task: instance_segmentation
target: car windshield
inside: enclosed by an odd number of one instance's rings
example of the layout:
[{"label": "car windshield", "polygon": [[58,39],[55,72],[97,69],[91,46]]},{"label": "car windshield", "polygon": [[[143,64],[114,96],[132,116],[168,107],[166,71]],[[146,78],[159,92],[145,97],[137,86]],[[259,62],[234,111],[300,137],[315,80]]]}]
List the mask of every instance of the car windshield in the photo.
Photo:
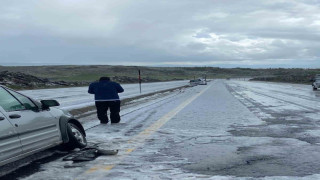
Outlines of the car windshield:
[{"label": "car windshield", "polygon": [[0,87],[0,105],[4,110],[9,112],[12,111],[16,111],[25,109],[25,107],[14,97],[6,90],[4,88]]}]

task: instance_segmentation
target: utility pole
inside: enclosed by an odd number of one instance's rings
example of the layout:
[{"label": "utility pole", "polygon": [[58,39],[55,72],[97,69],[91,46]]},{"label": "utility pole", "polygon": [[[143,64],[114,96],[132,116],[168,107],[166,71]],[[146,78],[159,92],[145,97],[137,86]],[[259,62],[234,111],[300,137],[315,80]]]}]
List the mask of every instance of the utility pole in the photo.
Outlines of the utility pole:
[{"label": "utility pole", "polygon": [[141,86],[141,72],[139,68],[138,73],[138,78],[139,82],[140,94],[142,93]]}]

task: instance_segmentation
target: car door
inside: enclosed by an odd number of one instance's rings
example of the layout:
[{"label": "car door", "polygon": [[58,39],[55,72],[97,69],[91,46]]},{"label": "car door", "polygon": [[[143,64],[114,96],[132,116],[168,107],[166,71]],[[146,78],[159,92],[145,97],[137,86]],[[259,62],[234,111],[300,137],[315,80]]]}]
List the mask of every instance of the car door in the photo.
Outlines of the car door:
[{"label": "car door", "polygon": [[0,88],[0,165],[1,165],[7,160],[11,158],[13,158],[22,154],[22,150],[20,140],[17,132],[13,125],[3,113],[4,113],[4,108],[6,108],[10,106],[14,106],[12,101],[17,101],[1,87]]},{"label": "car door", "polygon": [[4,89],[11,95],[19,102],[21,107],[16,106],[17,109],[10,109],[5,113],[10,122],[14,125],[19,135],[21,141],[22,147],[23,152],[28,152],[47,148],[49,146],[53,146],[61,142],[61,137],[60,132],[58,128],[59,126],[58,119],[52,116],[48,110],[43,110],[34,103],[27,97],[21,94],[9,89]]},{"label": "car door", "polygon": [[14,127],[4,115],[2,112],[5,110],[2,107],[3,104],[7,104],[8,102],[7,94],[2,93],[4,91],[0,86],[0,165],[2,165],[8,160],[18,156],[22,154],[22,148],[18,134]]}]

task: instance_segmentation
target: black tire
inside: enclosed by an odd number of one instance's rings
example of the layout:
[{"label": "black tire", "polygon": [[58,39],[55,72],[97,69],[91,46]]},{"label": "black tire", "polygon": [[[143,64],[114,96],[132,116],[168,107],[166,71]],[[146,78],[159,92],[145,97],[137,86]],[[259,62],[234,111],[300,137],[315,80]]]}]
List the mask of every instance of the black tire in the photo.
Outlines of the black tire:
[{"label": "black tire", "polygon": [[313,85],[313,90],[316,91],[318,89],[314,86]]},{"label": "black tire", "polygon": [[69,140],[70,141],[63,146],[65,150],[72,150],[76,148],[83,148],[87,146],[87,142],[86,138],[84,134],[77,125],[69,121],[67,129]]}]

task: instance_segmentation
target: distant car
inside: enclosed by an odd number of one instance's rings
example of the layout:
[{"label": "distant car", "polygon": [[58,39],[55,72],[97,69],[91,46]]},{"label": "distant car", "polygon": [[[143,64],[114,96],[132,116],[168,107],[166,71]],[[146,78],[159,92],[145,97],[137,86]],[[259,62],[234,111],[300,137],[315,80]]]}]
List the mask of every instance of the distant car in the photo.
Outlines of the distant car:
[{"label": "distant car", "polygon": [[320,74],[318,74],[314,77],[312,85],[313,86],[313,90],[317,90],[320,86]]},{"label": "distant car", "polygon": [[80,122],[73,118],[73,116],[69,113],[53,107],[54,106],[59,106],[58,102],[54,100],[47,100],[37,101],[11,89],[0,85],[0,166],[18,160],[35,153],[52,147],[60,145],[67,150],[71,150],[75,148],[84,148],[87,144],[85,131]]},{"label": "distant car", "polygon": [[202,85],[207,85],[207,83],[205,79],[202,79],[198,78],[200,79],[190,80],[190,84],[191,86]]},{"label": "distant car", "polygon": [[199,85],[207,85],[207,83],[205,79],[199,79]]},{"label": "distant car", "polygon": [[190,80],[190,85],[192,86],[196,86],[200,83],[196,80]]}]

